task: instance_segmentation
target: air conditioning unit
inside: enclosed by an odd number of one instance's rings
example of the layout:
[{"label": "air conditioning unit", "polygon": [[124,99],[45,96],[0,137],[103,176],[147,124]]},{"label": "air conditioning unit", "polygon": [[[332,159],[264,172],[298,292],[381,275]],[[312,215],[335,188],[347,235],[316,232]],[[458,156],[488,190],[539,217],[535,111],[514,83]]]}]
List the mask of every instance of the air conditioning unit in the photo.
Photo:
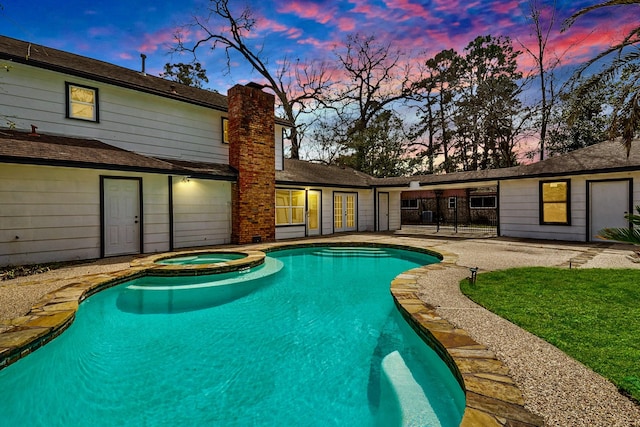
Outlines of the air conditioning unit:
[{"label": "air conditioning unit", "polygon": [[423,211],[422,214],[422,223],[429,223],[433,222],[433,211]]}]

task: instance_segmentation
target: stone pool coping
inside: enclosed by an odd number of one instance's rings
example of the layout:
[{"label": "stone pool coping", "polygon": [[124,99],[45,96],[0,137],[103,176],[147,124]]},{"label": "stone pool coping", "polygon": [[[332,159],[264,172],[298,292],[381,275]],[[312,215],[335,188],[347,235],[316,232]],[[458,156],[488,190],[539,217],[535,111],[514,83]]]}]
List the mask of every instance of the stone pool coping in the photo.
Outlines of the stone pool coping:
[{"label": "stone pool coping", "polygon": [[[421,301],[419,296],[418,278],[430,270],[456,266],[457,256],[443,251],[436,252],[408,245],[399,245],[379,243],[358,243],[323,241],[318,243],[276,244],[252,245],[251,250],[234,249],[180,251],[153,255],[133,260],[129,269],[111,273],[82,276],[75,282],[46,295],[25,315],[2,323],[10,328],[0,334],[0,370],[39,348],[59,335],[73,322],[77,308],[83,300],[102,290],[145,275],[198,275],[233,271],[264,262],[265,252],[294,248],[321,246],[345,246],[386,247],[410,250],[433,255],[441,259],[440,263],[420,267],[401,273],[391,283],[390,291],[397,307],[413,328],[440,356],[448,365],[465,390],[466,406],[461,425],[465,427],[484,427],[514,425],[525,426],[544,426],[542,418],[525,409],[523,395],[509,375],[508,368],[485,346],[474,341],[467,332],[456,327],[438,315],[435,308]],[[169,257],[217,252],[246,253],[248,257],[212,264],[181,266],[156,264],[157,260]]]},{"label": "stone pool coping", "polygon": [[440,263],[428,265],[409,270],[395,277],[391,284],[390,291],[399,310],[412,327],[434,350],[449,367],[465,390],[466,406],[460,427],[539,426],[544,426],[544,419],[524,407],[524,399],[522,393],[510,376],[508,367],[487,347],[475,341],[466,330],[458,328],[436,313],[436,308],[422,301],[419,297],[418,279],[431,270],[444,269],[456,266],[457,256],[445,251],[438,251],[442,256]]}]

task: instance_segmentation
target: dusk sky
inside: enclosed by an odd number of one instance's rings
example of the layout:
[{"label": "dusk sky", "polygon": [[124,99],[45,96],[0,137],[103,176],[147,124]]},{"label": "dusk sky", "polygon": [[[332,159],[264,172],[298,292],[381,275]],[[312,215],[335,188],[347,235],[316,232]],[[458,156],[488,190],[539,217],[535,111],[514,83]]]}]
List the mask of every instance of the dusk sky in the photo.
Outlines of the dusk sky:
[{"label": "dusk sky", "polygon": [[[231,0],[232,7],[240,9],[248,3],[257,19],[257,30],[251,41],[257,46],[264,43],[266,55],[274,62],[286,54],[291,59],[309,60],[334,59],[333,50],[349,34],[375,35],[377,39],[408,51],[422,62],[443,49],[453,48],[460,51],[478,35],[507,36],[532,47],[531,28],[526,18],[529,2],[514,0],[352,0],[332,1],[294,0],[256,1]],[[166,62],[189,62],[192,58],[169,54],[177,28],[193,22],[193,15],[206,16],[206,0],[165,1],[135,0],[86,1],[76,0],[0,0],[0,34],[106,61],[136,70],[140,69],[140,53],[147,54],[147,73],[158,75]],[[551,33],[550,52],[561,55],[564,65],[579,63],[618,40],[639,22],[640,10],[637,6],[603,9],[581,17],[567,32],[559,33],[563,20],[582,7],[595,4],[597,0],[558,1],[557,29]],[[208,87],[224,92],[234,84],[261,79],[241,62],[234,67],[231,75],[224,75],[225,63],[223,56],[211,54],[208,48],[201,48],[197,55],[210,76]],[[530,59],[523,55],[520,63],[523,70],[531,65]],[[196,34],[187,32],[192,41]],[[517,41],[514,47],[521,49]]]}]

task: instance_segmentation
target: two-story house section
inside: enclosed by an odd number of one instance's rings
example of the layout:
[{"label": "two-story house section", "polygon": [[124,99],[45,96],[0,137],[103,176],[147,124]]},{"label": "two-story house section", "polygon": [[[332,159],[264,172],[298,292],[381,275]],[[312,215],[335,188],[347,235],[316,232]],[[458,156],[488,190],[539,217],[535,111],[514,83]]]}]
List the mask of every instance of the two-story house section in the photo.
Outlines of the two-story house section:
[{"label": "two-story house section", "polygon": [[[5,37],[0,37],[0,64],[6,71],[0,77],[0,265],[91,258],[125,254],[148,253],[187,247],[228,243],[232,241],[232,206],[234,186],[238,179],[238,170],[229,165],[229,107],[227,97],[216,92],[189,87],[148,74],[65,52]],[[267,162],[272,170],[283,167],[283,131],[289,123],[275,118],[271,107],[268,139],[273,149]]]}]

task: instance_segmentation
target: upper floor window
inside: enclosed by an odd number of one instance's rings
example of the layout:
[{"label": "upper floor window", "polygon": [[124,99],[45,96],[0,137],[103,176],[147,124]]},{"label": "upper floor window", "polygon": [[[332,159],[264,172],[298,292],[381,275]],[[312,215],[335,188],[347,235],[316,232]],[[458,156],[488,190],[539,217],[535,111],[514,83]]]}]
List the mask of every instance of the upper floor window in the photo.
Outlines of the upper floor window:
[{"label": "upper floor window", "polygon": [[557,180],[555,181],[540,181],[540,224],[547,224],[570,225],[570,180]]},{"label": "upper floor window", "polygon": [[222,119],[222,142],[228,144],[229,142],[229,136],[228,132],[229,132],[228,126],[229,122],[228,123],[228,118],[224,117]]},{"label": "upper floor window", "polygon": [[97,122],[99,121],[98,106],[98,89],[96,88],[68,83],[65,83],[66,89],[66,116],[69,118]]}]

